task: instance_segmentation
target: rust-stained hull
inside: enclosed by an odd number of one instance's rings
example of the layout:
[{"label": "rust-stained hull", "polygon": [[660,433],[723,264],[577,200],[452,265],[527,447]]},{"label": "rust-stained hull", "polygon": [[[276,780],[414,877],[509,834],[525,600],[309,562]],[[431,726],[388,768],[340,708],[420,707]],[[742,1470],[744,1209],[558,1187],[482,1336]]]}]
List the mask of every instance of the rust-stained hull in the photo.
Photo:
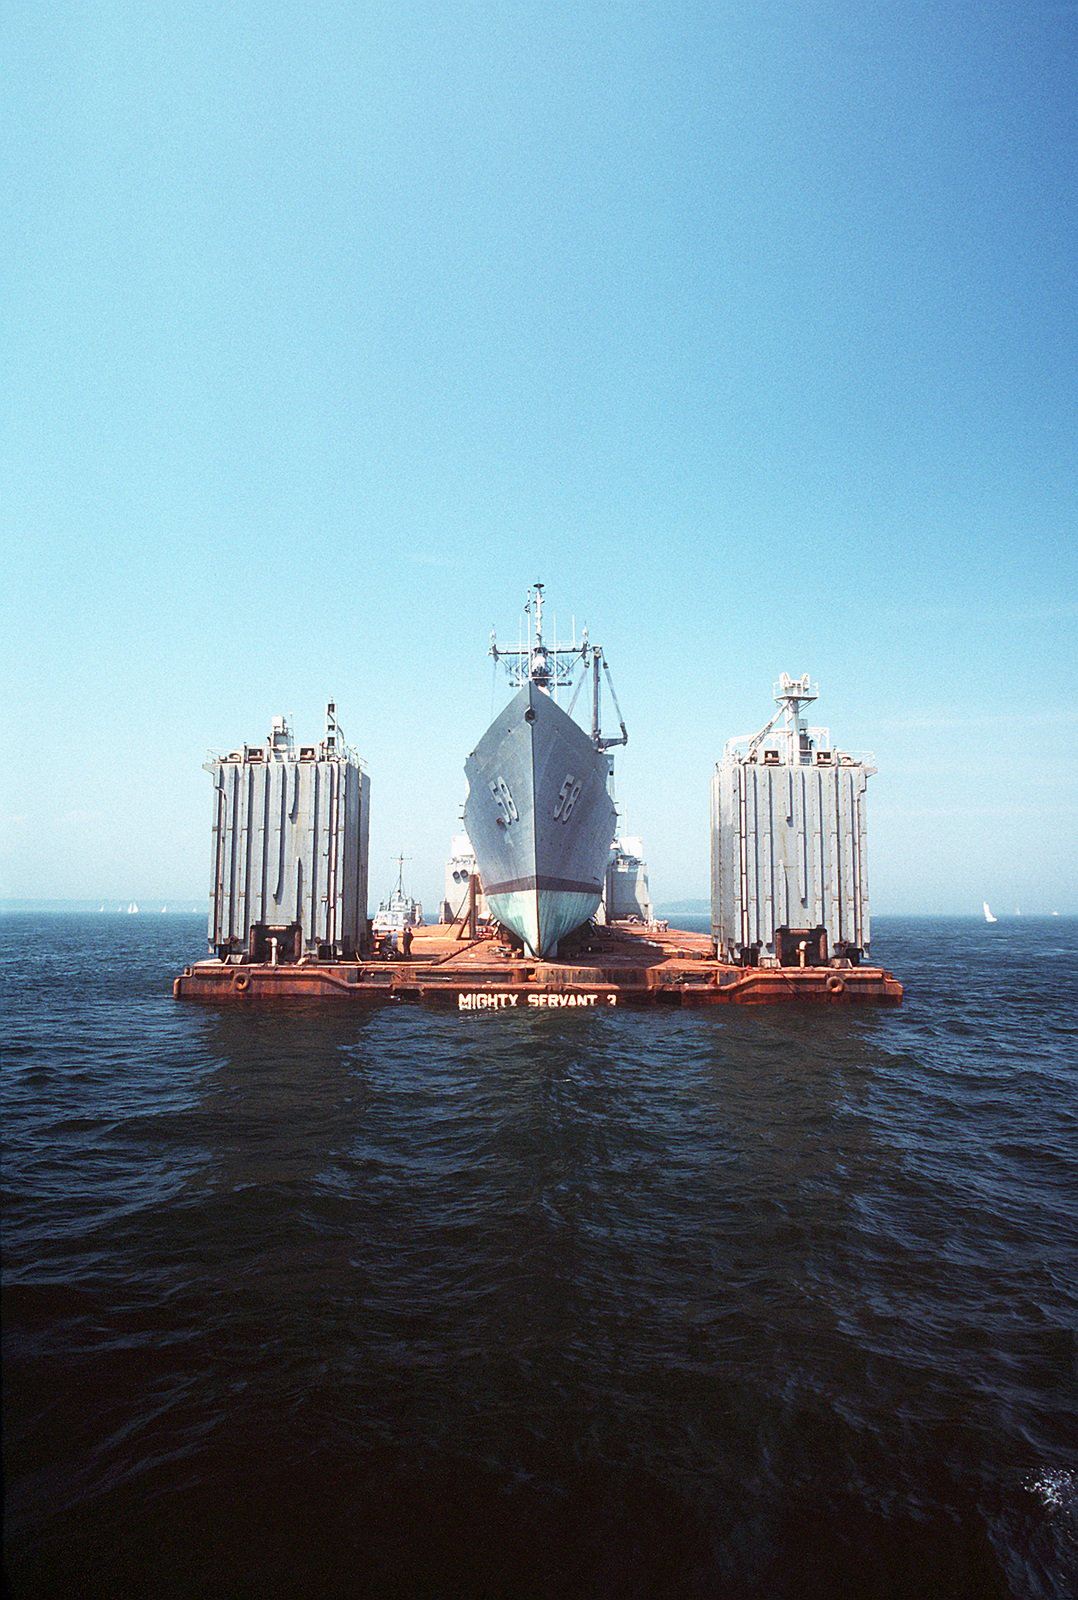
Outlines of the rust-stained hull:
[{"label": "rust-stained hull", "polygon": [[873,966],[739,967],[714,960],[709,939],[683,930],[598,929],[587,944],[559,963],[523,959],[488,937],[462,946],[451,928],[420,928],[409,961],[231,965],[213,960],[190,965],[173,983],[176,998],[219,1004],[257,1004],[305,1001],[359,1005],[410,1002],[459,1011],[598,1010],[624,1006],[676,1006],[800,1004],[894,1004],[902,1001],[902,985],[886,970]]}]

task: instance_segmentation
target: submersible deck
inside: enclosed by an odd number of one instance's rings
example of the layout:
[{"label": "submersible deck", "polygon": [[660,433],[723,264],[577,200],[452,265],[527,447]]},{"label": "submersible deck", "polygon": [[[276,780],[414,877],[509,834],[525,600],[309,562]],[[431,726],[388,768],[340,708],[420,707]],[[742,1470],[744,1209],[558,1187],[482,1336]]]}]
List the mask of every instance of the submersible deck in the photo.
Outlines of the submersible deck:
[{"label": "submersible deck", "polygon": [[306,1000],[363,1004],[412,1002],[448,1008],[458,1012],[627,1006],[802,1003],[899,1003],[903,986],[884,969],[868,965],[736,966],[717,961],[709,936],[677,929],[621,925],[596,929],[555,962],[528,959],[491,936],[462,941],[456,927],[417,927],[407,959],[269,964],[211,959],[189,965],[174,981],[174,997],[219,1004]]}]

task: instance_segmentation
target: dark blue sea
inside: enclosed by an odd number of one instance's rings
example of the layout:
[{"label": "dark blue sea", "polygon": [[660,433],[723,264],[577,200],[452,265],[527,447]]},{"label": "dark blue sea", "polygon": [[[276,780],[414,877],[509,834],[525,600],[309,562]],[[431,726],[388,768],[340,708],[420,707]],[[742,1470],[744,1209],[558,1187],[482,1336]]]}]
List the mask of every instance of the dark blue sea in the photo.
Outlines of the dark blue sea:
[{"label": "dark blue sea", "polygon": [[1078,920],[878,920],[873,955],[907,984],[902,1008],[444,1014],[416,1009],[216,1011],[172,1000],[171,976],[205,948],[197,917],[20,916],[2,919],[4,1150],[4,1449],[7,1582],[16,1600],[512,1597],[516,1600],[895,1600],[1071,1600],[1078,1591]]}]

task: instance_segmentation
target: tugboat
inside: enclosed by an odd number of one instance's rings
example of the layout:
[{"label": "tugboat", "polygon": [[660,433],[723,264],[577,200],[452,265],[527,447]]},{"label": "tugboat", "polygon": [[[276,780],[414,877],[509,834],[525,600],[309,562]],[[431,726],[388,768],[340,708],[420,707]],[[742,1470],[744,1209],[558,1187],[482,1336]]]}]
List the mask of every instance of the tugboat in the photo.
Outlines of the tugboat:
[{"label": "tugboat", "polygon": [[398,878],[396,888],[388,898],[381,901],[372,922],[372,933],[376,940],[388,939],[392,942],[398,942],[405,928],[421,926],[423,922],[422,906],[419,902],[405,893],[403,882],[403,866],[405,859],[402,855],[396,858],[398,865]]},{"label": "tugboat", "polygon": [[[501,646],[492,632],[490,654],[505,664],[516,692],[464,763],[470,791],[462,814],[491,914],[535,959],[554,959],[560,939],[591,918],[600,903],[616,825],[616,812],[607,787],[612,767],[610,748],[627,743],[627,734],[610,684],[621,735],[604,739],[600,727],[600,673],[609,674],[601,649],[589,643],[586,628],[580,641],[548,643],[543,632],[544,585],[537,583],[529,593],[527,637],[511,648]],[[592,726],[590,736],[570,715],[589,669],[592,682]],[[559,692],[573,690],[568,711],[557,703]]]}]

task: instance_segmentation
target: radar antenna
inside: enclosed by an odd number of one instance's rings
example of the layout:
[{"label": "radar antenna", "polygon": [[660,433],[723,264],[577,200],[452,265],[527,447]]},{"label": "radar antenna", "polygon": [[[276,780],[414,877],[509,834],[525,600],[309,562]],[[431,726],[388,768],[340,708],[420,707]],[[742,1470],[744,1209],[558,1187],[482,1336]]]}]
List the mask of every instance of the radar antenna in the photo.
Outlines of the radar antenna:
[{"label": "radar antenna", "polygon": [[[604,653],[600,647],[590,644],[586,625],[579,640],[575,637],[575,622],[572,641],[547,643],[543,633],[544,584],[537,582],[530,588],[524,610],[528,620],[528,641],[521,639],[516,647],[505,647],[498,643],[495,630],[491,631],[490,655],[504,663],[513,686],[518,689],[532,683],[556,700],[558,690],[575,684],[568,708],[570,717],[590,664],[592,681],[592,739],[597,749],[604,750],[627,743],[627,734]],[[601,667],[619,720],[620,735],[607,739],[601,732]],[[577,670],[582,664],[585,670],[576,678]]]},{"label": "radar antenna", "polygon": [[491,631],[490,653],[496,661],[503,661],[514,688],[521,688],[530,681],[556,699],[558,689],[570,686],[579,661],[587,662],[589,646],[586,627],[580,640],[547,643],[543,634],[544,585],[538,581],[529,591],[524,610],[528,618],[528,639],[512,648],[498,644],[495,629]]}]

